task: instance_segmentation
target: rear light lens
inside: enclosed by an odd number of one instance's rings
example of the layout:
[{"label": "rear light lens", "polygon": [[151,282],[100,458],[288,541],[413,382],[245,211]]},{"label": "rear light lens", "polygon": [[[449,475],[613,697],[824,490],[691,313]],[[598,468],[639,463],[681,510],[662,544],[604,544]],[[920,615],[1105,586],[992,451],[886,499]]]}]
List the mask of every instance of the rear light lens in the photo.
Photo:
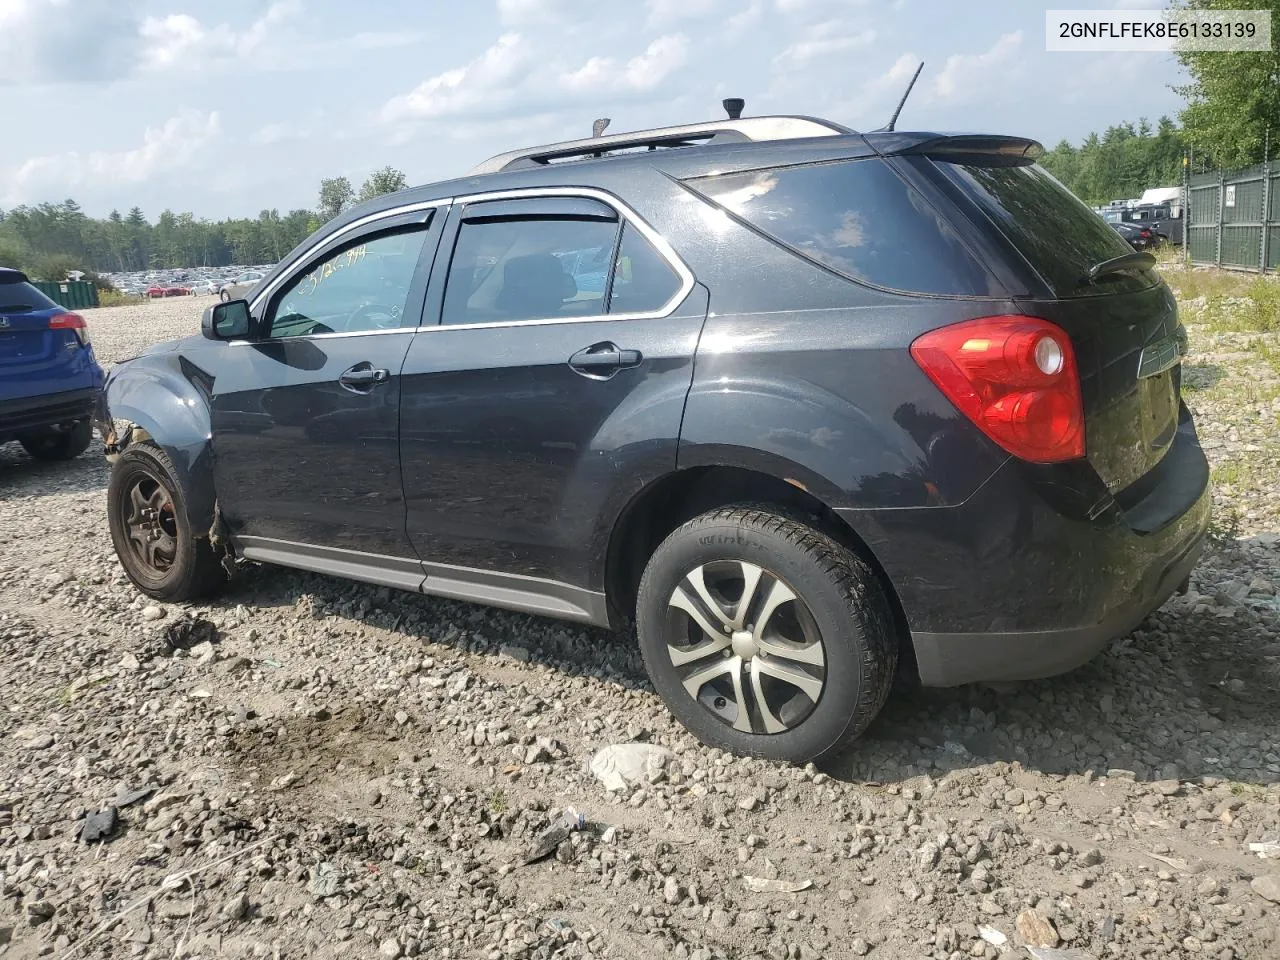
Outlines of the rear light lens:
[{"label": "rear light lens", "polygon": [[921,336],[909,348],[915,361],[953,404],[1001,447],[1021,459],[1041,464],[1081,458],[1085,452],[1085,429],[1079,375],[1071,342],[1062,328],[1039,318],[1012,315],[981,318],[944,327]]},{"label": "rear light lens", "polygon": [[68,329],[73,330],[78,341],[82,346],[88,344],[89,340],[86,322],[82,316],[73,312],[67,312],[54,317],[49,322],[49,329]]}]

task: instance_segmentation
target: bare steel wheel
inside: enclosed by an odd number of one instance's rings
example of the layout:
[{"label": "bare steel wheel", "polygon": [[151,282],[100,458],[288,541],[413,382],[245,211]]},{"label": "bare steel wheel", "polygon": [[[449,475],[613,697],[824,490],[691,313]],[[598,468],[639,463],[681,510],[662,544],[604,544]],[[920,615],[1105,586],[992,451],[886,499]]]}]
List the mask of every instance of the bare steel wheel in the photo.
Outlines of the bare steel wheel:
[{"label": "bare steel wheel", "polygon": [[129,514],[125,521],[129,543],[136,561],[151,569],[156,578],[161,578],[172,566],[176,556],[178,531],[173,499],[161,480],[148,472],[142,472],[132,482],[128,490]]},{"label": "bare steel wheel", "polygon": [[703,742],[734,752],[796,762],[820,759],[840,751],[863,731],[884,703],[896,671],[898,638],[884,587],[866,563],[842,544],[803,521],[765,506],[728,506],[697,517],[672,532],[653,553],[643,574],[637,598],[637,633],[650,679],[674,715]]},{"label": "bare steel wheel", "polygon": [[821,634],[808,607],[780,577],[758,565],[739,560],[721,560],[694,566],[670,595],[667,651],[687,693],[720,721],[742,732],[778,734],[804,721],[820,701],[825,684],[826,660]]},{"label": "bare steel wheel", "polygon": [[165,451],[149,442],[129,445],[113,466],[108,491],[108,519],[115,552],[131,581],[143,592],[157,600],[184,601],[210,594],[225,582],[226,576],[203,529],[197,536],[189,520],[181,475]]}]

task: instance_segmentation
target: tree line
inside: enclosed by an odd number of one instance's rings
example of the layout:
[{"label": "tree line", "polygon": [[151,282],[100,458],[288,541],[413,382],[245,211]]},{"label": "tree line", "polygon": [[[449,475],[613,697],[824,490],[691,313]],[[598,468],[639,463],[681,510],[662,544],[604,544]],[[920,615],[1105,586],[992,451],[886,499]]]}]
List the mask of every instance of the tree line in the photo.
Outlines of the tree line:
[{"label": "tree line", "polygon": [[377,171],[356,191],[345,176],[322,181],[316,210],[262,210],[257,218],[239,218],[211,221],[165,209],[153,224],[137,206],[124,214],[114,209],[107,218],[88,217],[75,200],[19,206],[0,213],[0,266],[17,266],[36,279],[62,280],[71,269],[97,273],[173,268],[212,267],[276,262],[317,228],[351,206],[406,187],[405,174],[389,166]]},{"label": "tree line", "polygon": [[1183,159],[1187,155],[1188,145],[1184,134],[1170,118],[1161,116],[1154,130],[1145,118],[1136,123],[1125,123],[1109,127],[1102,134],[1092,133],[1076,148],[1064,139],[1041,157],[1040,163],[1084,201],[1096,207],[1114,200],[1140,197],[1147,188],[1180,185],[1183,174]]}]

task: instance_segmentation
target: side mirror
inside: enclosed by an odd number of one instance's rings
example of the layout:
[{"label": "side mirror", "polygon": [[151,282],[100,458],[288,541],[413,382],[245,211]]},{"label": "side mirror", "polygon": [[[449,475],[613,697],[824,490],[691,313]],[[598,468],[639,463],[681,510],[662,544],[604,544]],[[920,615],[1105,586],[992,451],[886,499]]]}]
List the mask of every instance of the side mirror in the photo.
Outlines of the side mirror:
[{"label": "side mirror", "polygon": [[252,319],[247,301],[242,299],[216,303],[206,309],[203,315],[201,328],[203,336],[212,340],[230,340],[247,338],[250,334],[252,326]]}]

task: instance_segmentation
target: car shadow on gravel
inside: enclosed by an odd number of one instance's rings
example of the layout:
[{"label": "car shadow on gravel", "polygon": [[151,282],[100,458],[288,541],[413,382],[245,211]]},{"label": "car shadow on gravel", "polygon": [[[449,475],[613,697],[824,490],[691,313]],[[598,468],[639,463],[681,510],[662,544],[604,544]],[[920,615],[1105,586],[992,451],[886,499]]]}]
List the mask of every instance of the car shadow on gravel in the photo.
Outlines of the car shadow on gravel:
[{"label": "car shadow on gravel", "polygon": [[[1236,607],[1228,618],[1220,605],[1175,600],[1086,666],[1071,673],[1042,681],[929,690],[897,688],[866,734],[843,755],[823,765],[829,775],[853,782],[892,783],[924,774],[937,776],[998,761],[1019,763],[1024,769],[1054,775],[1131,771],[1139,781],[1212,776],[1245,783],[1268,784],[1280,780],[1274,733],[1280,724],[1280,610]],[[253,565],[215,606],[288,609],[295,617],[332,619],[352,630],[373,628],[403,639],[406,655],[433,643],[489,659],[495,668],[514,659],[551,667],[566,676],[594,677],[635,690],[651,691],[633,634],[606,631],[462,602],[417,595],[284,568]]]},{"label": "car shadow on gravel", "polygon": [[1187,391],[1207,390],[1213,387],[1226,376],[1226,371],[1219,364],[1205,363],[1183,363],[1182,368],[1182,390]]},{"label": "car shadow on gravel", "polygon": [[16,496],[40,496],[73,492],[85,492],[105,488],[109,477],[107,464],[96,444],[79,456],[69,461],[41,461],[30,456],[16,443],[0,445],[0,499]]},{"label": "car shadow on gravel", "polygon": [[1235,782],[1265,785],[1280,781],[1275,734],[1280,724],[1280,611],[1236,609],[1232,618],[1224,618],[1219,607],[1179,609],[1175,604],[1156,614],[1093,661],[1069,674],[1035,682],[896,692],[863,739],[830,765],[828,773],[846,780],[889,782],[924,773],[936,776],[997,761],[1017,762],[1025,769],[1053,775],[1131,771],[1136,779],[1146,781],[1212,776]]}]

